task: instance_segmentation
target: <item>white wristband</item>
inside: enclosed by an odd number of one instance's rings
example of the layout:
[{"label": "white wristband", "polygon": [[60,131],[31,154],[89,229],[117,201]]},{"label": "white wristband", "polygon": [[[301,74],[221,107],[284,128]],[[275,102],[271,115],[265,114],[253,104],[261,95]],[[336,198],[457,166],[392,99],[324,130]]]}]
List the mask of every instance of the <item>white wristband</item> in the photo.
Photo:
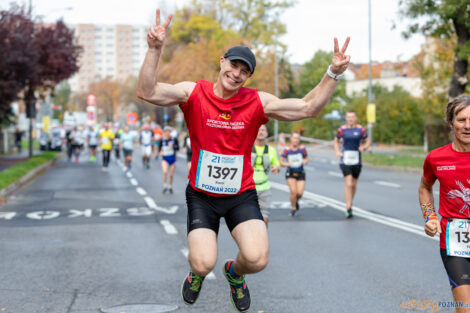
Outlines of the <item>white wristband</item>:
[{"label": "white wristband", "polygon": [[338,75],[334,74],[331,70],[331,65],[329,65],[329,66],[326,73],[327,73],[327,75],[336,80],[337,80],[341,79],[343,75],[342,74]]}]

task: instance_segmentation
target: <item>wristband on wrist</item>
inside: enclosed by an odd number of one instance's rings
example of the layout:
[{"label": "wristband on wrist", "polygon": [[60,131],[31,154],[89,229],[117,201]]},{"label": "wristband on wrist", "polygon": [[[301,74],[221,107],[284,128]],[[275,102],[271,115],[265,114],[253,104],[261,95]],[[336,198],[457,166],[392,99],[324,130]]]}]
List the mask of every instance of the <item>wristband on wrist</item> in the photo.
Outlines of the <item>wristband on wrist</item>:
[{"label": "wristband on wrist", "polygon": [[423,217],[426,222],[431,218],[434,217],[437,219],[436,213],[432,203],[430,201],[429,203],[421,204],[421,206]]},{"label": "wristband on wrist", "polygon": [[343,76],[342,74],[338,75],[334,74],[331,70],[331,65],[329,65],[329,66],[326,73],[327,75],[336,80],[338,80]]},{"label": "wristband on wrist", "polygon": [[439,221],[439,218],[435,215],[430,215],[432,216],[428,216],[426,219],[426,223],[430,220],[435,220]]}]

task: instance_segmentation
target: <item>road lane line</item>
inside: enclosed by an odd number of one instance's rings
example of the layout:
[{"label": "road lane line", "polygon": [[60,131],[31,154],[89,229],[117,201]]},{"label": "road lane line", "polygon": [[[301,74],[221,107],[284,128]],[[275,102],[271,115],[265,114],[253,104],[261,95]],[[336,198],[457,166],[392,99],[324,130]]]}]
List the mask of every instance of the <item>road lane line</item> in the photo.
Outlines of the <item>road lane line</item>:
[{"label": "road lane line", "polygon": [[178,232],[174,225],[173,225],[167,220],[161,220],[160,223],[164,228],[167,233],[171,235],[179,234],[178,233]]},{"label": "road lane line", "polygon": [[[216,278],[215,274],[212,271],[205,277],[210,280],[215,280]],[[185,257],[187,258],[189,253],[188,249],[184,248],[180,250]]]},{"label": "road lane line", "polygon": [[132,178],[133,176],[131,172],[127,172],[126,176],[129,178]]},{"label": "road lane line", "polygon": [[342,174],[337,172],[329,171],[328,174],[332,176],[339,177],[343,177],[343,176]]},{"label": "road lane line", "polygon": [[397,188],[401,188],[401,185],[394,183],[383,181],[374,181],[374,183],[378,185],[390,187]]},{"label": "road lane line", "polygon": [[147,195],[147,193],[143,188],[139,187],[136,189],[137,193],[138,193],[143,196]]},{"label": "road lane line", "polygon": [[[422,226],[407,222],[394,218],[388,217],[380,214],[374,213],[368,211],[355,206],[353,206],[354,214],[369,220],[392,227],[399,229],[438,241],[439,241],[439,236],[431,237],[427,236],[424,232],[424,227]],[[325,196],[320,195],[307,191],[304,192],[304,197],[307,198],[322,202],[342,212],[345,212],[345,203]],[[272,187],[281,191],[290,192],[288,186],[274,182],[270,182]]]},{"label": "road lane line", "polygon": [[135,186],[139,185],[138,184],[137,180],[135,178],[131,178],[130,181],[131,184]]},{"label": "road lane line", "polygon": [[149,208],[153,209],[157,209],[157,206],[155,202],[152,198],[147,196],[148,197],[144,197],[144,200]]}]

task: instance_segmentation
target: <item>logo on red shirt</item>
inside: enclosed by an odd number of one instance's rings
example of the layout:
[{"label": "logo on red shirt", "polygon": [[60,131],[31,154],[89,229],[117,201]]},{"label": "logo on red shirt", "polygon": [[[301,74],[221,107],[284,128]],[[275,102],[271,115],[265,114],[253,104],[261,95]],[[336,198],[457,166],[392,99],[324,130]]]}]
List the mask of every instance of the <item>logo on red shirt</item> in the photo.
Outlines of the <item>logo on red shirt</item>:
[{"label": "logo on red shirt", "polygon": [[232,117],[230,113],[228,112],[224,112],[218,116],[222,118],[225,120],[230,120]]},{"label": "logo on red shirt", "polygon": [[[464,205],[460,210],[460,214],[464,214],[465,210],[469,210],[467,214],[465,215],[470,216],[470,188],[466,188],[463,183],[459,182],[461,181],[456,181],[456,183],[460,188],[460,190],[452,190],[448,192],[446,196],[450,199],[454,199],[459,198],[463,201]],[[470,179],[467,179],[467,181],[470,185]]]},{"label": "logo on red shirt", "polygon": [[450,165],[452,166],[437,166],[437,171],[443,171],[456,170],[456,166],[454,165]]}]

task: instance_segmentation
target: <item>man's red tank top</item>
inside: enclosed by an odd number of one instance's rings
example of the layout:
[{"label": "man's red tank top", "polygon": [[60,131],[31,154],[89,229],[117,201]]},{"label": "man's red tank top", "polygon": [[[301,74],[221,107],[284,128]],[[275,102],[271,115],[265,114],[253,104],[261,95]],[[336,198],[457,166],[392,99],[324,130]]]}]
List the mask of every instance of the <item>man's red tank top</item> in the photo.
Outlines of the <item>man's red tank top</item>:
[{"label": "man's red tank top", "polygon": [[250,189],[255,189],[253,178],[253,169],[251,163],[251,151],[260,126],[268,122],[257,90],[241,87],[236,95],[228,99],[222,99],[214,94],[214,83],[202,80],[197,82],[187,102],[179,106],[183,112],[188,129],[193,151],[192,158],[192,165],[188,177],[193,188],[213,196],[228,196],[241,193]]}]

